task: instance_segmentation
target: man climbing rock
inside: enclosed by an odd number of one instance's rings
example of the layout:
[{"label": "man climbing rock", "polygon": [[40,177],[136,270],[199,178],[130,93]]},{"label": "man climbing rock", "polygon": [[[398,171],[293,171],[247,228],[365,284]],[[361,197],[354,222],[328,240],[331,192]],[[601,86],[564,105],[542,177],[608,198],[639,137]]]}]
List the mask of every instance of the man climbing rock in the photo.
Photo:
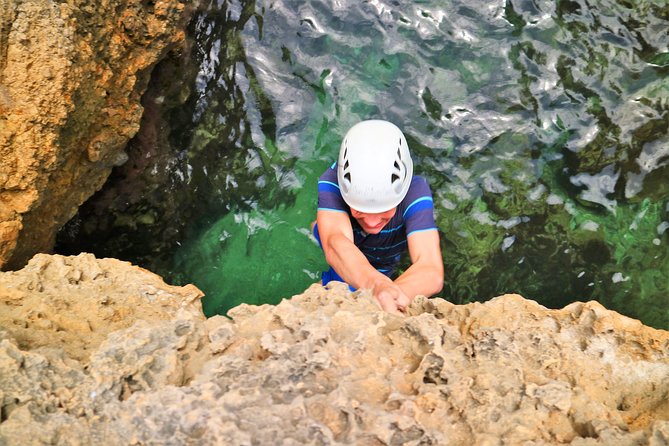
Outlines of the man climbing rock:
[{"label": "man climbing rock", "polygon": [[[333,280],[345,282],[353,289],[364,288],[371,289],[375,300],[382,309],[394,313],[401,313],[417,295],[431,296],[441,291],[443,284],[443,266],[438,232],[434,218],[432,195],[427,181],[422,177],[413,175],[413,164],[405,137],[400,129],[390,122],[381,120],[367,120],[354,125],[346,134],[341,144],[338,160],[319,178],[317,219],[313,231],[323,250],[330,269],[322,273],[323,286]],[[395,278],[401,255],[408,250],[412,265]]]}]

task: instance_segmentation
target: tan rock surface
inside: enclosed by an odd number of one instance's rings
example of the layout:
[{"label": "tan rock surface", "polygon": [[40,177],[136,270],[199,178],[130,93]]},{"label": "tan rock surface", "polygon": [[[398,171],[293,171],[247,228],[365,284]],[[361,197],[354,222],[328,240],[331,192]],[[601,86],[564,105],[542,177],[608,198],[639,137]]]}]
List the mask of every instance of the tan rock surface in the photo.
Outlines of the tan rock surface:
[{"label": "tan rock surface", "polygon": [[142,112],[140,101],[153,67],[168,49],[184,39],[183,29],[187,10],[184,0],[163,0],[147,2],[136,0],[79,0],[67,2],[32,0],[0,0],[0,268],[19,268],[36,253],[50,250],[53,246],[56,231],[73,216],[80,204],[100,188],[107,178],[113,166],[124,162],[126,156],[123,150],[131,137],[137,132]]},{"label": "tan rock surface", "polygon": [[134,280],[139,268],[115,259],[95,259],[94,255],[84,254],[74,257],[52,256],[37,254],[21,272],[7,272],[0,276],[0,325],[17,343],[21,349],[30,350],[41,348],[62,348],[68,357],[81,361],[87,361],[90,355],[111,333],[131,326],[138,320],[156,321],[172,319],[180,308],[186,304],[194,306],[193,313],[203,318],[200,302],[201,292],[195,286],[172,287],[165,284],[160,277],[147,271],[143,275],[140,283]]},{"label": "tan rock surface", "polygon": [[[202,317],[197,288],[168,286],[152,273],[119,261],[82,255],[75,257],[37,256],[21,271],[0,274],[0,326],[0,444],[202,444],[267,445],[340,444],[371,445],[535,445],[558,444],[589,445],[660,445],[669,442],[669,332],[652,329],[592,302],[575,303],[561,310],[550,310],[516,295],[501,296],[488,302],[457,306],[440,299],[416,299],[405,318],[379,312],[365,292],[350,293],[344,285],[326,289],[318,285],[275,306],[238,306],[228,316]],[[26,318],[35,307],[45,316],[29,321],[29,330],[19,320]],[[115,312],[123,318],[107,317]]]}]

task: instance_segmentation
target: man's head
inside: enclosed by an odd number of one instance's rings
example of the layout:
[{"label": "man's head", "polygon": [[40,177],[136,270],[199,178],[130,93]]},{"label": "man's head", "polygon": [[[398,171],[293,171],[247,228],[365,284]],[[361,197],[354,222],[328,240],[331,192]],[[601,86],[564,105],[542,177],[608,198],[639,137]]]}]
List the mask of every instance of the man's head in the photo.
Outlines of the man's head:
[{"label": "man's head", "polygon": [[382,227],[375,232],[374,218],[362,219],[370,224],[363,224],[357,215],[376,216],[385,221],[383,227],[394,214],[395,209],[405,196],[409,188],[413,172],[413,165],[406,140],[400,129],[390,122],[381,120],[367,120],[354,125],[347,133],[342,142],[338,162],[338,181],[343,198],[367,233],[378,233]]}]

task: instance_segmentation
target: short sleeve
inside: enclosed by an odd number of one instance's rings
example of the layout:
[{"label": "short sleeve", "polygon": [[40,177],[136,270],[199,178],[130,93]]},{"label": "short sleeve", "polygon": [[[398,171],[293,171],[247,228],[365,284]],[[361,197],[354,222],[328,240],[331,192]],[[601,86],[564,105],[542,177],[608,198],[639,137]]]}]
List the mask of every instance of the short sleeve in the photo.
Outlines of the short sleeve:
[{"label": "short sleeve", "polygon": [[431,189],[425,179],[416,175],[413,179],[407,195],[403,201],[403,217],[405,221],[407,236],[416,232],[431,230],[437,230],[437,227],[434,216],[434,207]]},{"label": "short sleeve", "polygon": [[348,206],[343,199],[338,183],[337,177],[336,162],[322,174],[318,181],[318,210],[330,210],[342,212],[348,212]]}]

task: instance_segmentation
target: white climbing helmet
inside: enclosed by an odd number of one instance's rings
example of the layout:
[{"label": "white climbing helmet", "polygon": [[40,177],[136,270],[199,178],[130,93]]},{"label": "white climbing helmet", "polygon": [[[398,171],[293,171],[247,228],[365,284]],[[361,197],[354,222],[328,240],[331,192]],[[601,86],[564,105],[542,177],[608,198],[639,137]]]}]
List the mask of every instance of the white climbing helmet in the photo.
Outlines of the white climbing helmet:
[{"label": "white climbing helmet", "polygon": [[353,209],[367,213],[379,213],[387,211],[398,205],[406,195],[412,179],[413,165],[406,140],[400,129],[392,123],[382,120],[366,120],[356,124],[348,131],[341,144],[338,161],[338,181],[343,199]]}]

